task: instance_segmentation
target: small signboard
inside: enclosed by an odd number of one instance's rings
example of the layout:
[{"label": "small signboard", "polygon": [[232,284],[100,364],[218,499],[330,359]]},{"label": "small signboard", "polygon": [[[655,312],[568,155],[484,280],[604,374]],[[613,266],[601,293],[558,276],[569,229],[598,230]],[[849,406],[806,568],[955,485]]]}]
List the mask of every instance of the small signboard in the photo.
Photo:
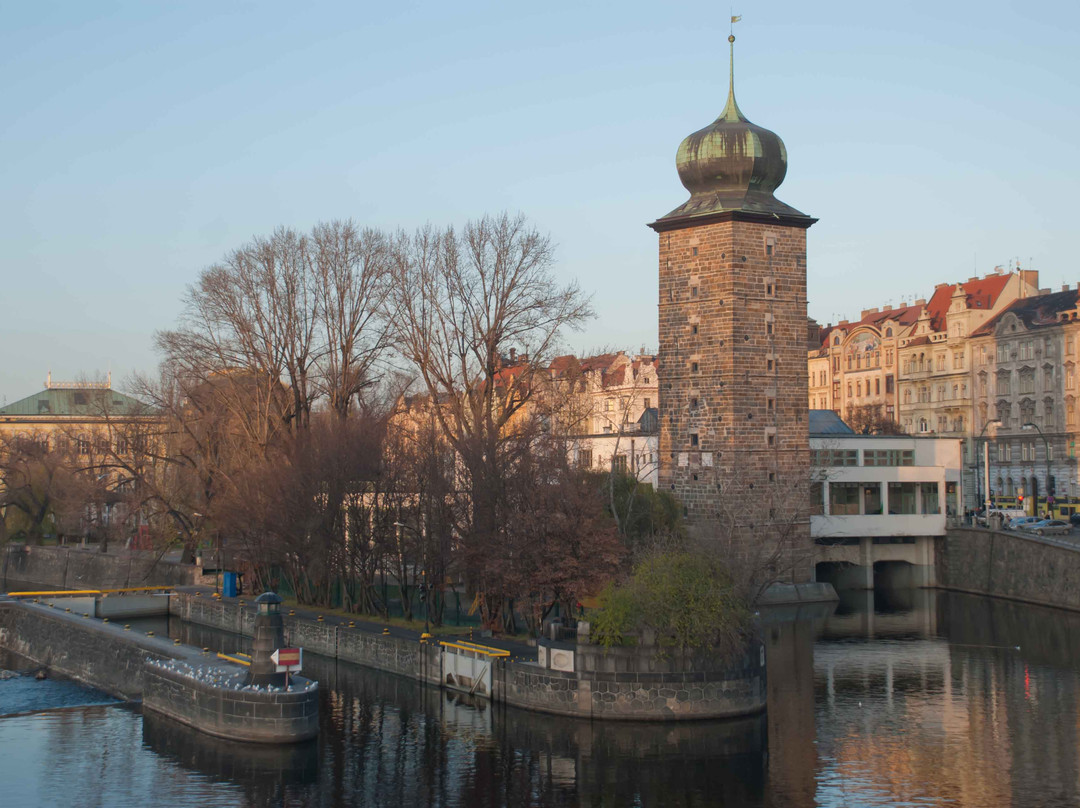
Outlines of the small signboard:
[{"label": "small signboard", "polygon": [[302,668],[302,648],[283,648],[275,650],[270,657],[276,666],[276,672],[280,673],[285,672],[299,672]]}]

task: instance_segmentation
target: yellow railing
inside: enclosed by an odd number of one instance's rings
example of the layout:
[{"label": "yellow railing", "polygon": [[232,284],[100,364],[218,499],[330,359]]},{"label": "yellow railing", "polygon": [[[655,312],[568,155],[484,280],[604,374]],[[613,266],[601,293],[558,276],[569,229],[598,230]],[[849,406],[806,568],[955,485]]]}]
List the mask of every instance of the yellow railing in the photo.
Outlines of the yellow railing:
[{"label": "yellow railing", "polygon": [[465,641],[454,642],[440,641],[441,646],[448,647],[475,653],[490,657],[510,657],[510,652],[505,650],[481,645]]},{"label": "yellow railing", "polygon": [[101,595],[117,594],[137,592],[148,592],[171,591],[173,586],[158,586],[154,587],[135,587],[95,590],[61,590],[27,591],[10,592],[6,595],[13,597],[49,597],[72,596]]},{"label": "yellow railing", "polygon": [[245,666],[251,666],[251,661],[249,656],[247,659],[241,658],[245,655],[230,655],[218,652],[216,656],[221,659],[233,662]]}]

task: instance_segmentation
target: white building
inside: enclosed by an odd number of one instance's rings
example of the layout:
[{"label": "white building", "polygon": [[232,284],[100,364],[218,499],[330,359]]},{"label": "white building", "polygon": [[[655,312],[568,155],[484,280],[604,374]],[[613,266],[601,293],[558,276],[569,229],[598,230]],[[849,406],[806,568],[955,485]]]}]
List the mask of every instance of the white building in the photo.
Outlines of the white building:
[{"label": "white building", "polygon": [[855,434],[831,411],[811,411],[811,450],[815,476],[814,513],[811,517],[811,535],[815,543],[815,569],[839,588],[874,588],[875,573],[888,576],[895,585],[931,586],[934,582],[934,540],[944,536],[948,522],[958,520],[961,512],[962,470],[962,439]]}]

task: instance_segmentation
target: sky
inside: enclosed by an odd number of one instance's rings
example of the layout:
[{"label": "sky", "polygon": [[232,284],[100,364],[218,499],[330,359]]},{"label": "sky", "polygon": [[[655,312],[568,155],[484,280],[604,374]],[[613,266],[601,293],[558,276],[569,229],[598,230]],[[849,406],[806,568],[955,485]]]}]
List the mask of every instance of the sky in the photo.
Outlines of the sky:
[{"label": "sky", "polygon": [[[157,365],[152,334],[175,325],[186,285],[229,251],[282,225],[305,229],[320,221],[346,218],[389,229],[461,223],[489,212],[522,212],[557,244],[555,275],[592,295],[597,316],[583,332],[567,335],[568,349],[656,350],[657,236],[645,225],[686,201],[673,164],[679,141],[719,115],[727,93],[729,10],[713,3],[443,2],[39,2],[0,9],[0,296],[0,404],[40,391],[48,371],[58,381],[113,373],[114,384]],[[985,274],[1016,261],[1039,270],[1043,287],[1080,281],[1073,234],[1080,187],[1080,5],[1073,2],[819,3],[757,1],[736,6],[736,92],[747,118],[780,134],[788,149],[788,174],[776,197],[820,220],[808,233],[808,309],[822,324],[860,315],[860,309],[930,296],[935,285]]]}]

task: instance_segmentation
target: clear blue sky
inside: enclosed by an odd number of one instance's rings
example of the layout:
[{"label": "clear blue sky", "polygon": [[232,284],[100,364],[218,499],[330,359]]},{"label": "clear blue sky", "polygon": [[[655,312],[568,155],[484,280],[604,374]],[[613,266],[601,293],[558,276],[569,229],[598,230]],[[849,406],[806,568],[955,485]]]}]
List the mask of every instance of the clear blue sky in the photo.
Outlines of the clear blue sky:
[{"label": "clear blue sky", "polygon": [[[557,241],[559,273],[594,294],[598,317],[584,334],[572,335],[572,348],[656,346],[656,242],[645,224],[685,201],[673,161],[681,138],[711,121],[722,109],[727,83],[727,7],[705,2],[541,3],[42,2],[6,4],[0,15],[0,152],[0,281],[0,402],[38,391],[49,368],[57,378],[154,368],[151,333],[174,324],[184,287],[225,252],[281,224],[305,228],[320,220],[349,217],[381,227],[452,223],[503,209],[523,212]],[[1018,257],[1041,271],[1044,286],[1080,280],[1074,232],[1080,179],[1080,89],[1078,83],[1080,16],[1076,2],[869,3],[760,2],[738,6],[736,76],[739,104],[750,119],[781,134],[789,151],[789,171],[778,197],[819,219],[809,237],[809,311],[824,323],[867,307],[931,294],[935,283],[963,279]]]}]

